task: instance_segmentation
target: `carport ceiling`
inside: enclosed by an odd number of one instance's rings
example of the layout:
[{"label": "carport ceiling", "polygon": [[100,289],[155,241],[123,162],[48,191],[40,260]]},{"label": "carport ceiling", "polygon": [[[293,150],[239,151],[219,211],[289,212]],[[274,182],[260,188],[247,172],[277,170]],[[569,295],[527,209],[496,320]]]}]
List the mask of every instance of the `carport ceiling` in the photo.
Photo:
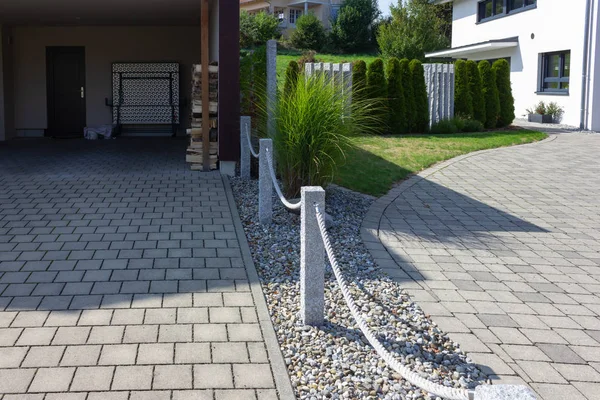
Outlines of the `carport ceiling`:
[{"label": "carport ceiling", "polygon": [[200,12],[201,0],[0,0],[0,23],[19,25],[165,25],[169,24],[198,25],[200,20]]}]

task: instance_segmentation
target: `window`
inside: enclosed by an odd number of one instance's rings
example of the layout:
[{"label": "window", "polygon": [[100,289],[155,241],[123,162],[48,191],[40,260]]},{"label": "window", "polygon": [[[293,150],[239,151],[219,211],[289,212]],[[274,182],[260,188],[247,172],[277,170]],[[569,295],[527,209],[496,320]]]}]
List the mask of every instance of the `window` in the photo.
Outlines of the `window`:
[{"label": "window", "polygon": [[331,8],[331,13],[330,18],[333,22],[334,21],[336,20],[339,13],[340,7],[341,9],[341,5],[332,5]]},{"label": "window", "polygon": [[302,16],[303,13],[301,9],[295,9],[291,8],[289,11],[289,23],[291,24],[295,24],[300,16]]},{"label": "window", "polygon": [[495,18],[530,9],[535,8],[538,0],[483,0],[478,2],[478,22],[484,22]]},{"label": "window", "polygon": [[570,73],[570,51],[562,51],[564,52],[547,53],[542,55],[541,73],[540,92],[553,92],[568,93]]}]

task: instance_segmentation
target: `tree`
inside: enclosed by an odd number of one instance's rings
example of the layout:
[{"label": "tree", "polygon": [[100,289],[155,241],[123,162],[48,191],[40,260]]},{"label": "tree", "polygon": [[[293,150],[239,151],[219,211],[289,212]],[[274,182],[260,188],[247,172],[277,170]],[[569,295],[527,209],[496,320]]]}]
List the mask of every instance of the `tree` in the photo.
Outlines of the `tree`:
[{"label": "tree", "polygon": [[295,90],[297,86],[300,72],[298,63],[295,61],[290,61],[286,70],[285,77],[284,92],[284,96],[290,96]]},{"label": "tree", "polygon": [[403,87],[403,91],[405,98],[405,103],[406,107],[405,111],[407,131],[412,133],[416,127],[416,104],[413,89],[413,81],[411,77],[409,62],[407,58],[400,60],[400,66],[401,82]]},{"label": "tree", "polygon": [[482,92],[485,104],[486,112],[486,118],[485,127],[491,129],[496,127],[499,115],[500,109],[499,93],[496,84],[496,79],[489,62],[484,60],[477,65],[480,73],[482,84]]},{"label": "tree", "polygon": [[476,62],[472,60],[468,60],[466,63],[466,67],[468,78],[468,86],[470,95],[472,100],[473,110],[473,118],[478,121],[484,124],[486,119],[485,104],[482,91],[482,83],[478,67]]},{"label": "tree", "polygon": [[415,101],[415,131],[419,133],[423,133],[427,131],[429,124],[429,106],[426,83],[425,81],[424,70],[421,62],[415,59],[410,62],[409,67],[410,70],[413,90],[413,94]]},{"label": "tree", "polygon": [[386,122],[383,117],[387,111],[387,84],[384,72],[384,64],[382,59],[377,58],[368,66],[366,78],[366,95],[371,101],[373,106],[374,114]]},{"label": "tree", "polygon": [[463,60],[457,60],[455,63],[455,114],[460,117],[467,119],[472,118],[473,114],[473,103],[469,88],[469,83],[466,62]]},{"label": "tree", "polygon": [[501,59],[494,62],[492,66],[492,70],[496,80],[496,85],[499,95],[500,110],[497,125],[499,127],[507,127],[512,123],[515,117],[514,99],[512,93],[510,75],[510,65],[507,60]]},{"label": "tree", "polygon": [[425,53],[444,48],[449,46],[450,42],[444,31],[445,21],[438,15],[437,6],[426,0],[409,0],[405,3],[400,1],[397,6],[391,6],[392,19],[389,24],[380,25],[377,40],[383,57],[393,57],[425,60]]},{"label": "tree", "polygon": [[243,48],[250,48],[256,46],[264,45],[268,40],[278,38],[280,35],[278,18],[263,11],[256,14],[250,14],[243,9],[240,13],[240,46]]},{"label": "tree", "polygon": [[377,0],[345,0],[340,9],[332,27],[331,35],[334,42],[337,47],[345,51],[356,51],[368,49],[372,44],[372,32],[373,26],[380,13]]},{"label": "tree", "polygon": [[313,13],[309,13],[301,16],[296,22],[296,27],[291,36],[291,42],[293,46],[299,49],[312,50],[319,51],[324,46],[326,39],[326,34],[322,23]]},{"label": "tree", "polygon": [[359,60],[353,63],[352,82],[352,89],[353,99],[358,100],[364,100],[366,97],[366,85],[367,77],[366,79],[367,68],[366,64],[363,60]]},{"label": "tree", "polygon": [[388,92],[389,114],[389,126],[392,133],[406,133],[408,129],[406,118],[406,100],[403,92],[402,79],[402,74],[400,66],[400,61],[396,58],[392,58],[388,60],[387,69]]}]

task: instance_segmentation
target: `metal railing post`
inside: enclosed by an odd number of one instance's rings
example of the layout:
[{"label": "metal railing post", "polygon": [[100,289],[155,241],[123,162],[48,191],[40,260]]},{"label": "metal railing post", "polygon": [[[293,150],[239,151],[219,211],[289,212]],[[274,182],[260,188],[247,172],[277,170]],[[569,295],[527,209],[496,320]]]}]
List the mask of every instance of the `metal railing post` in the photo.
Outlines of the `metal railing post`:
[{"label": "metal railing post", "polygon": [[251,155],[249,146],[251,138],[251,116],[241,116],[240,121],[240,148],[241,152],[240,165],[240,174],[241,178],[245,180],[249,180],[251,175],[250,171],[251,167]]},{"label": "metal railing post", "polygon": [[321,187],[302,187],[301,192],[301,270],[300,274],[301,294],[301,315],[304,325],[319,326],[324,323],[324,301],[325,249],[316,215],[315,204],[323,211],[325,208],[325,190]]},{"label": "metal railing post", "polygon": [[273,147],[272,143],[272,139],[260,139],[259,162],[259,222],[264,225],[272,223],[272,217],[273,207],[272,203],[273,185],[267,157],[272,157],[272,151]]}]

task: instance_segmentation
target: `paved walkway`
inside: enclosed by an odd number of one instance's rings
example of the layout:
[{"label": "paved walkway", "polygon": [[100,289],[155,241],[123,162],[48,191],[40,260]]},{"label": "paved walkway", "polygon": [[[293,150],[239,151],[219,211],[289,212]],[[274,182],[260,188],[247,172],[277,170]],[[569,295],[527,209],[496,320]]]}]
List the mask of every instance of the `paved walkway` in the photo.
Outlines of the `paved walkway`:
[{"label": "paved walkway", "polygon": [[227,182],[216,173],[191,172],[184,162],[185,142],[168,139],[121,140],[95,142],[35,140],[0,144],[0,399],[93,400],[136,399],[256,399],[260,400],[289,399],[292,393],[245,239]]},{"label": "paved walkway", "polygon": [[600,135],[563,134],[537,144],[483,152],[449,161],[407,181],[376,202],[366,217],[363,227],[363,238],[380,265],[400,281],[423,308],[493,378],[505,382],[526,382],[545,400],[592,400],[600,397]]}]

